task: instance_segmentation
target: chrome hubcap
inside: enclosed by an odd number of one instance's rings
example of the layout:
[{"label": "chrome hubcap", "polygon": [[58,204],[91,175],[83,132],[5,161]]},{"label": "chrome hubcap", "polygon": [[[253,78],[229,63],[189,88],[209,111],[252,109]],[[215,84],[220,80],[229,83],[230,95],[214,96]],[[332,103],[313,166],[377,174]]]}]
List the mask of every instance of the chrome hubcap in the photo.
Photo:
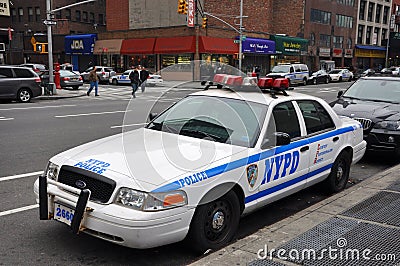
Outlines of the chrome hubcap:
[{"label": "chrome hubcap", "polygon": [[225,216],[224,218],[224,213],[220,211],[219,211],[214,214],[212,222],[212,228],[216,230],[219,230],[224,224]]},{"label": "chrome hubcap", "polygon": [[342,167],[338,167],[337,172],[337,180],[341,180],[343,176],[344,172],[344,171]]},{"label": "chrome hubcap", "polygon": [[30,96],[29,92],[25,91],[23,91],[20,93],[20,97],[22,101],[26,101],[29,100]]}]

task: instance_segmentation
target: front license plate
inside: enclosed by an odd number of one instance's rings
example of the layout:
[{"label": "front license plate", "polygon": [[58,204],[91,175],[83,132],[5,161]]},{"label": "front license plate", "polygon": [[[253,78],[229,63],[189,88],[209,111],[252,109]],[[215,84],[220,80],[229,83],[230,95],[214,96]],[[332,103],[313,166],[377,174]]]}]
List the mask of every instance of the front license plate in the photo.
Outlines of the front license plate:
[{"label": "front license plate", "polygon": [[56,203],[55,202],[54,215],[54,219],[59,221],[68,225],[71,225],[74,214],[74,210],[73,209],[63,205]]}]

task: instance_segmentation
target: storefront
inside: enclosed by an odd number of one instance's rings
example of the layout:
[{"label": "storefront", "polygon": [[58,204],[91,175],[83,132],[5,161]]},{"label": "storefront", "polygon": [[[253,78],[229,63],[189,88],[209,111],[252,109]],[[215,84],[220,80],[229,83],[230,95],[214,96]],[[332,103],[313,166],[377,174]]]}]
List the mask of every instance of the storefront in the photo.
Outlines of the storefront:
[{"label": "storefront", "polygon": [[154,47],[156,38],[145,38],[143,39],[131,39],[123,40],[121,48],[121,55],[123,55],[123,62],[127,69],[140,65],[147,69],[151,72],[156,72],[156,57],[154,54]]},{"label": "storefront", "polygon": [[65,42],[64,40],[65,48],[65,55],[70,56],[70,60],[67,59],[64,61],[69,62],[73,65],[74,70],[79,71],[84,71],[87,67],[87,66],[95,61],[93,56],[95,43],[97,39],[97,34],[83,34],[81,35],[73,35],[65,36]]},{"label": "storefront", "polygon": [[247,38],[242,41],[242,51],[244,55],[242,63],[243,67],[243,71],[246,73],[250,73],[254,72],[257,67],[260,71],[260,74],[264,75],[272,68],[270,67],[271,61],[271,55],[275,55],[275,42],[271,40],[266,39],[252,38]]},{"label": "storefront", "polygon": [[307,55],[308,45],[308,40],[300,38],[277,35],[271,35],[271,40],[275,41],[276,56],[271,56],[271,68],[279,63],[288,63],[301,62],[306,61],[302,59]]},{"label": "storefront", "polygon": [[119,53],[121,53],[121,48],[123,39],[110,39],[108,40],[100,40],[96,41],[94,48],[94,54],[99,56],[97,59],[96,64],[106,66],[110,66],[114,68],[117,72],[121,72],[125,70],[125,66],[123,60],[123,56]]},{"label": "storefront", "polygon": [[363,69],[374,68],[381,69],[383,68],[385,64],[386,53],[386,49],[387,48],[378,46],[360,45],[356,45],[355,48],[355,55],[357,62],[357,68],[359,69]]}]

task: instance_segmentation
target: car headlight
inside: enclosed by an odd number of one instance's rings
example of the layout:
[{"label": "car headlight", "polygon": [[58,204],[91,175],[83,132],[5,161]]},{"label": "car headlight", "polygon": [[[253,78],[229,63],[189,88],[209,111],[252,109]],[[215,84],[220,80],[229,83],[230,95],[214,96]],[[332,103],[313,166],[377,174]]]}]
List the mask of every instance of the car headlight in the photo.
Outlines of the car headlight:
[{"label": "car headlight", "polygon": [[187,204],[187,197],[185,192],[180,190],[168,192],[160,193],[147,193],[127,188],[121,188],[118,193],[116,197],[115,202],[122,205],[138,210],[145,211],[156,211],[168,209],[180,206],[183,206]]},{"label": "car headlight", "polygon": [[54,180],[56,180],[58,175],[59,170],[59,166],[49,161],[46,168],[44,173],[47,178]]},{"label": "car headlight", "polygon": [[374,128],[379,129],[393,130],[394,131],[400,130],[400,121],[383,121],[376,123],[374,126]]}]

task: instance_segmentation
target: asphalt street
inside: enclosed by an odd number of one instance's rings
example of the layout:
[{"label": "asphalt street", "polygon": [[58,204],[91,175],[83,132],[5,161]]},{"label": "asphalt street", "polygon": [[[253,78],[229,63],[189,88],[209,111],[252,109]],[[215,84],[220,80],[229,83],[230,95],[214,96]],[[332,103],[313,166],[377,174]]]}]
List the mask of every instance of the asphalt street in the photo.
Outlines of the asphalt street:
[{"label": "asphalt street", "polygon": [[[54,221],[40,221],[33,193],[33,182],[44,168],[49,158],[72,147],[104,137],[141,127],[145,125],[149,112],[159,112],[194,90],[188,88],[181,90],[169,90],[170,84],[166,83],[164,87],[148,87],[145,93],[137,92],[137,99],[132,99],[130,86],[100,85],[99,97],[85,95],[87,85],[80,88],[81,97],[53,100],[34,99],[30,104],[22,104],[11,102],[0,103],[0,193],[1,197],[0,212],[0,265],[86,265],[91,264],[104,265],[183,265],[197,260],[184,242],[147,250],[135,250],[119,246],[82,234],[74,237],[65,225]],[[261,228],[291,215],[327,197],[317,185],[306,190],[279,201],[241,219],[238,238],[242,238]],[[349,186],[359,182],[395,164],[395,160],[386,154],[368,153],[363,160],[352,168]],[[323,98],[328,102],[335,100],[338,91],[347,88],[351,83],[331,83],[315,86],[299,86],[294,90]]]}]

